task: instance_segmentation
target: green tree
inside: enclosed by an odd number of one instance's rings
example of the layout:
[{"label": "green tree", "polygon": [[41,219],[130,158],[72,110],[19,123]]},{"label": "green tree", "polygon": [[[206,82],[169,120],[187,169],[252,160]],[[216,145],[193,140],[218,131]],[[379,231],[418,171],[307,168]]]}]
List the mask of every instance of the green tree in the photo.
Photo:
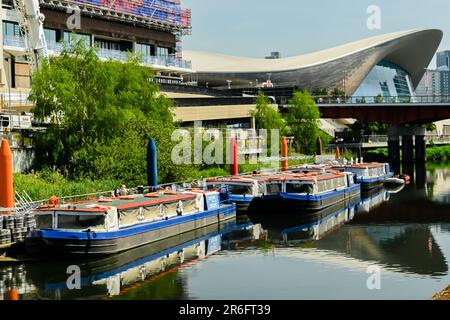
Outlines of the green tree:
[{"label": "green tree", "polygon": [[256,100],[256,110],[251,114],[255,117],[256,127],[258,129],[268,129],[266,130],[275,129],[279,129],[281,134],[285,134],[285,128],[286,124],[280,113],[271,106],[271,102],[267,96],[261,91],[260,91]]},{"label": "green tree", "polygon": [[130,54],[126,62],[114,61],[101,61],[96,54],[95,48],[88,47],[80,40],[71,45],[65,47],[59,57],[51,58],[49,62],[43,61],[42,67],[33,76],[33,86],[30,97],[35,104],[34,113],[37,119],[52,119],[49,128],[36,136],[36,151],[40,165],[55,167],[69,173],[72,178],[119,179],[130,184],[144,184],[146,172],[146,149],[148,140],[151,136],[156,140],[159,153],[159,169],[160,181],[172,181],[190,175],[189,168],[175,168],[170,157],[172,143],[170,139],[175,126],[171,111],[172,101],[159,93],[159,87],[150,81],[153,75],[150,69],[140,66],[140,58]]},{"label": "green tree", "polygon": [[307,92],[295,92],[289,103],[290,107],[286,118],[289,129],[295,140],[295,144],[296,150],[305,154],[314,154],[315,152],[317,138],[319,134],[319,124],[320,112],[311,95]]},{"label": "green tree", "polygon": [[363,121],[359,120],[349,126],[352,130],[359,134],[362,130],[363,131],[364,135],[386,135],[389,125],[383,124],[382,123],[365,121]]}]

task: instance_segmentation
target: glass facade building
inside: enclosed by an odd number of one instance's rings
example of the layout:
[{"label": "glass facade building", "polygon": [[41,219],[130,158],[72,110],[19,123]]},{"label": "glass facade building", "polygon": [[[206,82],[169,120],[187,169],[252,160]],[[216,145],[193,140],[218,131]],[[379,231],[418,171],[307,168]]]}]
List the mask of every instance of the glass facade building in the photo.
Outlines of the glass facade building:
[{"label": "glass facade building", "polygon": [[413,85],[409,74],[399,66],[393,63],[383,60],[374,67],[358,88],[353,95],[353,97],[365,97],[367,103],[367,97],[375,97],[379,96],[387,98],[388,97],[395,97],[399,99],[408,99],[414,95]]}]

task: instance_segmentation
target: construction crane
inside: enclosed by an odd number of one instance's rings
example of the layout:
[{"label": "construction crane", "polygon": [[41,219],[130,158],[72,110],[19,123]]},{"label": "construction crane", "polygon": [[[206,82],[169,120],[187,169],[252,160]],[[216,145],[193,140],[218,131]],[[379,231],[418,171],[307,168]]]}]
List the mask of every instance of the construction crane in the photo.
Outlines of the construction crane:
[{"label": "construction crane", "polygon": [[35,70],[39,68],[40,60],[43,59],[47,60],[49,59],[43,25],[45,17],[40,11],[39,0],[13,0],[14,6],[17,12],[19,29],[25,45],[25,53],[30,66],[30,73],[34,72]]}]

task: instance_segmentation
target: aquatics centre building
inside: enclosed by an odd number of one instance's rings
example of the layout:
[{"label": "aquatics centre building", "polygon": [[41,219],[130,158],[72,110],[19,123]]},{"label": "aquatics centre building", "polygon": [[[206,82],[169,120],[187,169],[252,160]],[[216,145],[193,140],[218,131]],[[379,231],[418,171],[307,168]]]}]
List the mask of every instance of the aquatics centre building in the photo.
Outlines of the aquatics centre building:
[{"label": "aquatics centre building", "polygon": [[276,59],[260,59],[229,56],[221,54],[202,52],[184,51],[184,58],[191,61],[199,86],[206,86],[210,88],[223,89],[254,88],[269,85],[275,87],[294,87],[308,90],[312,90],[316,88],[327,89],[339,88],[344,90],[348,96],[371,96],[398,97],[413,96],[416,88],[424,75],[425,71],[439,47],[443,34],[441,30],[431,29],[412,30],[381,35],[317,52],[299,56]]}]

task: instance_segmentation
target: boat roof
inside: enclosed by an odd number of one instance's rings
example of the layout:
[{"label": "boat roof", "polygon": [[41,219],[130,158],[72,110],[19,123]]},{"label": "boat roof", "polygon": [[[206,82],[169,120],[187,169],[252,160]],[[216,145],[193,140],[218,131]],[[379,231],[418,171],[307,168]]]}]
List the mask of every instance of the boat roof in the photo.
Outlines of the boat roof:
[{"label": "boat roof", "polygon": [[141,207],[145,207],[157,205],[165,203],[171,203],[176,201],[194,199],[198,196],[194,193],[179,192],[169,191],[163,191],[159,192],[156,192],[143,195],[143,194],[125,196],[116,198],[113,197],[109,198],[101,198],[93,200],[69,203],[52,206],[43,206],[38,208],[37,211],[58,211],[94,213],[102,212],[106,213],[111,207],[115,207],[119,210],[127,210]]},{"label": "boat roof", "polygon": [[382,167],[386,164],[382,163],[372,162],[374,163],[369,163],[351,164],[347,164],[342,166],[342,167],[347,168],[364,169],[369,169]]},{"label": "boat roof", "polygon": [[283,174],[281,173],[262,173],[258,174],[252,174],[236,176],[227,177],[207,178],[206,181],[208,183],[213,183],[217,182],[222,183],[236,183],[251,184],[255,182],[264,181],[266,181],[274,177],[277,177]]},{"label": "boat roof", "polygon": [[286,174],[282,176],[269,179],[272,181],[300,181],[311,182],[327,180],[336,179],[334,178],[342,177],[346,176],[346,173],[330,170],[331,171],[321,172],[315,172],[296,174]]}]

